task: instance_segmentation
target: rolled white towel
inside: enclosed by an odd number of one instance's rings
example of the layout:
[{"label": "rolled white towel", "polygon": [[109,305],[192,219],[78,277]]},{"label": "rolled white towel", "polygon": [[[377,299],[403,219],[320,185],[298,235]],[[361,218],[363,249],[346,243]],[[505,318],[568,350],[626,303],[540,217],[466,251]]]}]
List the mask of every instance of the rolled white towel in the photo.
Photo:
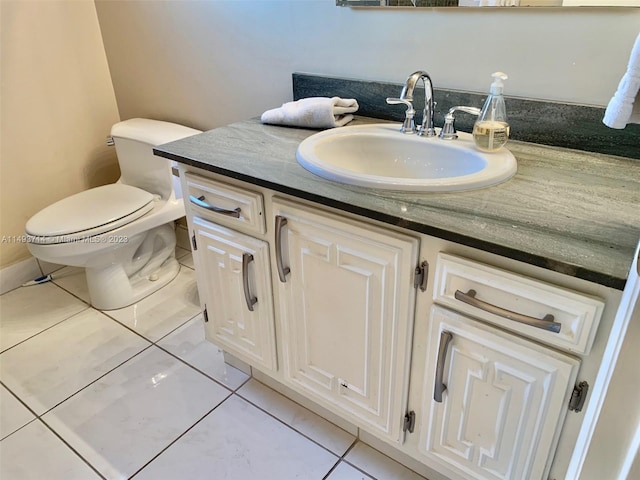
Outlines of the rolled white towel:
[{"label": "rolled white towel", "polygon": [[268,110],[262,114],[261,119],[262,123],[312,128],[330,128],[343,126],[353,120],[353,115],[359,108],[357,101],[354,99],[343,99],[339,97],[310,97],[296,101],[285,103],[279,108]]},{"label": "rolled white towel", "polygon": [[611,128],[618,129],[624,129],[628,123],[640,123],[640,34],[639,34],[632,49],[627,69],[620,82],[617,90],[607,106],[603,120],[604,124]]}]

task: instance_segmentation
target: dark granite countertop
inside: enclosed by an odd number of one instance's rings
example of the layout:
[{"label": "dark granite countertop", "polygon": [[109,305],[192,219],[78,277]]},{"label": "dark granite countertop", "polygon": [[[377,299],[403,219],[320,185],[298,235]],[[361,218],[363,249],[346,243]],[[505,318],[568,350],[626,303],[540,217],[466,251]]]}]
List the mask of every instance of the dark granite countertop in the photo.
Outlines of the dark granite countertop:
[{"label": "dark granite countertop", "polygon": [[[312,130],[263,125],[257,118],[230,125],[154,148],[157,155],[277,191],[401,227],[480,249],[618,289],[624,286],[640,234],[640,161],[627,158],[512,141],[507,146],[518,160],[518,172],[511,180],[493,187],[463,192],[439,193],[393,192],[346,185],[323,179],[308,172],[297,163],[295,155],[298,144],[316,131]],[[381,120],[359,118],[351,125]]]}]

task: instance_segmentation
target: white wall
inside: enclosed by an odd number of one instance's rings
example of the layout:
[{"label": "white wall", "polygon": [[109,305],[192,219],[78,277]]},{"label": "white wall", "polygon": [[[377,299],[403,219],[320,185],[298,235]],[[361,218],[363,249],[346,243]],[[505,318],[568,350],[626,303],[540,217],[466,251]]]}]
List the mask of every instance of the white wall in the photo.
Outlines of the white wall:
[{"label": "white wall", "polygon": [[510,74],[505,91],[509,95],[604,106],[609,101],[626,67],[633,41],[640,30],[640,9],[620,8],[420,9],[356,9],[335,7],[335,0],[270,0],[152,1],[119,1],[95,0],[120,112],[123,118],[141,115],[167,119],[205,129],[254,116],[291,98],[291,73],[297,71],[355,78],[402,82],[415,69],[428,70],[436,86],[482,92],[488,89],[491,73],[499,69]]},{"label": "white wall", "polygon": [[101,38],[94,3],[90,0],[57,1],[1,0],[1,87],[0,214],[0,234],[4,240],[0,246],[0,267],[14,264],[30,257],[25,243],[17,242],[12,238],[23,235],[26,221],[39,210],[60,199],[90,187],[114,181],[119,173],[114,150],[106,147],[105,138],[109,133],[111,125],[120,120]]}]

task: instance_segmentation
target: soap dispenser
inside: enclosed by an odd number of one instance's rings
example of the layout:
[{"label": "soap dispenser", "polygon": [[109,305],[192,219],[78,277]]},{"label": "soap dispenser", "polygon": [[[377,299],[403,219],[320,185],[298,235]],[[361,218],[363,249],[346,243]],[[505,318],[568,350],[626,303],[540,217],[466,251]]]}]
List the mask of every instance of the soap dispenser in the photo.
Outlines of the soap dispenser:
[{"label": "soap dispenser", "polygon": [[487,152],[493,152],[498,150],[507,143],[510,131],[506,116],[506,109],[503,94],[503,83],[508,77],[504,72],[496,72],[492,74],[494,80],[491,85],[490,92],[487,98],[479,116],[473,127],[473,137],[478,149]]}]

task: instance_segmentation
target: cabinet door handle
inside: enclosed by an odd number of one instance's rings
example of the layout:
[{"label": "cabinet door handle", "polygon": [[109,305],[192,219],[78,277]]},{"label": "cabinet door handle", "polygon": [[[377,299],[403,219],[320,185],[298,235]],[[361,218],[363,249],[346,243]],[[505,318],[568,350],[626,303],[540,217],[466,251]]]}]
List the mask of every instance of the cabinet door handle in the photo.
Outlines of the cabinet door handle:
[{"label": "cabinet door handle", "polygon": [[437,359],[434,389],[434,401],[441,403],[442,401],[442,394],[447,388],[443,381],[445,362],[449,344],[453,337],[451,333],[446,331],[442,331],[440,337],[439,347]]},{"label": "cabinet door handle", "polygon": [[502,308],[475,298],[476,291],[471,289],[466,293],[456,289],[455,296],[456,299],[480,309],[489,313],[497,315],[507,319],[539,328],[556,333],[560,332],[562,324],[555,322],[553,314],[547,314],[541,319],[525,315]]},{"label": "cabinet door handle", "polygon": [[286,275],[290,273],[290,268],[283,265],[282,254],[282,232],[283,228],[287,225],[287,220],[284,216],[277,215],[275,218],[275,238],[276,258],[276,262],[279,278],[282,283],[286,283]]},{"label": "cabinet door handle", "polygon": [[249,276],[248,272],[249,268],[249,265],[254,259],[253,255],[245,252],[242,258],[242,272],[244,295],[247,307],[249,311],[254,311],[253,305],[255,305],[258,301],[257,297],[252,296],[250,292],[249,280]]},{"label": "cabinet door handle", "polygon": [[221,214],[229,216],[236,218],[240,218],[241,209],[240,207],[230,210],[215,206],[205,202],[205,196],[196,197],[190,194],[189,198],[190,202],[199,207]]}]

